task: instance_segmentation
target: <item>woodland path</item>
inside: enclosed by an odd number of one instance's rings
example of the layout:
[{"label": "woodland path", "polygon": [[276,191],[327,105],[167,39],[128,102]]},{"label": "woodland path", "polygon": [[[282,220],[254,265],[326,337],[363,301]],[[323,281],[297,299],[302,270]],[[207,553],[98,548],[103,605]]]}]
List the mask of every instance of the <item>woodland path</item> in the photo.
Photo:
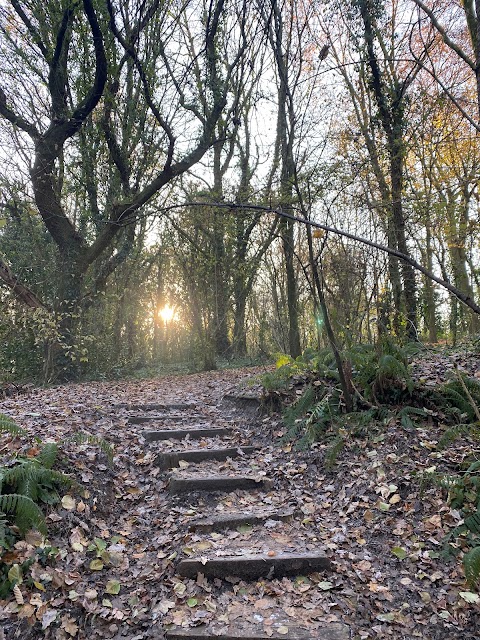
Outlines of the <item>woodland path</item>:
[{"label": "woodland path", "polygon": [[[244,419],[230,427],[217,427],[215,421],[196,410],[196,403],[186,404],[151,404],[126,407],[135,414],[129,418],[129,423],[145,425],[144,437],[146,442],[156,446],[157,454],[154,464],[167,475],[167,487],[174,509],[188,501],[191,506],[202,505],[198,515],[185,519],[186,557],[178,562],[172,581],[172,602],[176,595],[176,577],[195,579],[198,585],[213,579],[218,591],[222,588],[221,581],[258,581],[293,577],[298,581],[311,574],[321,583],[323,573],[332,571],[332,562],[318,544],[299,551],[291,532],[301,528],[304,514],[293,501],[285,505],[272,504],[276,484],[269,476],[260,474],[259,458],[265,455],[260,444],[256,444]],[[350,638],[349,627],[340,623],[307,624],[282,610],[264,612],[258,600],[245,607],[243,615],[230,623],[220,613],[207,623],[191,628],[173,625],[165,631],[169,640],[217,639],[228,640],[275,638],[341,640]],[[223,402],[231,406],[230,414],[255,417],[259,406],[255,396],[244,395],[226,395]],[[254,543],[232,537],[227,544],[215,545],[218,533],[226,531],[253,533]],[[238,457],[243,463],[233,471],[224,463]],[[286,524],[291,536],[281,535]],[[197,606],[199,600],[195,597],[191,603]],[[268,599],[264,608],[270,609]]]},{"label": "woodland path", "polygon": [[[447,532],[458,524],[460,515],[446,505],[441,489],[419,485],[417,472],[437,464],[450,469],[473,450],[471,440],[457,440],[439,455],[436,445],[443,432],[433,424],[409,432],[394,422],[369,428],[364,437],[348,440],[331,472],[324,467],[329,443],[319,443],[303,452],[280,440],[285,431],[281,415],[258,415],[247,400],[238,406],[228,401],[229,394],[258,392],[244,382],[264,370],[241,369],[153,379],[82,383],[34,390],[2,400],[0,408],[33,435],[57,441],[81,431],[104,438],[116,447],[112,469],[98,447],[85,444],[64,449],[63,469],[83,483],[83,495],[73,492],[48,511],[48,541],[58,552],[47,563],[30,567],[31,579],[20,586],[26,605],[18,606],[12,597],[0,602],[0,639],[46,640],[138,640],[188,638],[291,638],[295,640],[365,640],[386,638],[396,640],[478,640],[480,636],[480,605],[466,601],[462,595],[468,588],[458,559],[442,560],[439,553]],[[16,549],[18,563],[36,551],[29,543]],[[221,476],[221,491],[212,491],[204,479]],[[5,440],[4,448],[24,446],[29,444]],[[223,460],[202,459],[215,449]],[[243,488],[228,486],[242,478]],[[245,556],[262,559],[245,563]]]}]

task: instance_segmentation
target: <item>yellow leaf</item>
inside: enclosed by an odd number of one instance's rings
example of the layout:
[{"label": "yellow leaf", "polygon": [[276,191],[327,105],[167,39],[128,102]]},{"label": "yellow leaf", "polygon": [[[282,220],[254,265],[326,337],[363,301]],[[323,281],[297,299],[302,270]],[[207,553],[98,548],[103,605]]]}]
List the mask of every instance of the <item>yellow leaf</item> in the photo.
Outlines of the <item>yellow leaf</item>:
[{"label": "yellow leaf", "polygon": [[69,511],[74,510],[76,505],[76,502],[73,497],[67,494],[67,495],[63,496],[61,501],[63,508]]},{"label": "yellow leaf", "polygon": [[104,568],[104,564],[102,560],[97,558],[91,561],[89,566],[91,570],[98,571],[102,570]]}]

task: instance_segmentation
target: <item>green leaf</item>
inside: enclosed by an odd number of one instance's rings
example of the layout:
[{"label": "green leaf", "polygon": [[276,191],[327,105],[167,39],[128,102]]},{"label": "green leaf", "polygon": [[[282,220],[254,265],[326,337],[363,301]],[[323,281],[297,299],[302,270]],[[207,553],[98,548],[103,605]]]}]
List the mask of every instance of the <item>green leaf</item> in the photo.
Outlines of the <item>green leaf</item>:
[{"label": "green leaf", "polygon": [[237,531],[242,534],[250,533],[253,529],[252,525],[244,524],[237,526]]},{"label": "green leaf", "polygon": [[95,536],[94,541],[96,547],[99,551],[103,551],[105,550],[107,545],[106,541],[100,538],[96,537]]},{"label": "green leaf", "polygon": [[119,581],[115,579],[112,579],[107,582],[105,592],[112,595],[117,595],[120,591],[121,586]]},{"label": "green leaf", "polygon": [[285,355],[282,355],[277,359],[276,364],[276,368],[279,368],[292,362],[292,358],[291,360],[290,356]]},{"label": "green leaf", "polygon": [[103,569],[104,565],[103,561],[97,558],[91,561],[89,566],[91,570],[95,571],[99,571]]},{"label": "green leaf", "polygon": [[9,569],[8,574],[8,579],[12,584],[16,584],[17,585],[22,584],[23,580],[22,570],[20,566],[21,565],[15,564]]},{"label": "green leaf", "polygon": [[479,546],[472,549],[464,556],[463,561],[466,579],[470,586],[473,587],[478,583],[480,576],[480,546]]},{"label": "green leaf", "polygon": [[188,606],[193,608],[194,607],[198,604],[198,600],[195,598],[189,598],[186,602]]},{"label": "green leaf", "polygon": [[333,588],[333,583],[329,581],[322,581],[317,584],[317,586],[323,591],[327,591]]},{"label": "green leaf", "polygon": [[459,592],[459,596],[464,600],[469,603],[476,604],[480,603],[480,595],[472,592]]},{"label": "green leaf", "polygon": [[401,547],[393,547],[391,550],[394,555],[400,560],[402,560],[406,558],[408,554],[406,550]]}]

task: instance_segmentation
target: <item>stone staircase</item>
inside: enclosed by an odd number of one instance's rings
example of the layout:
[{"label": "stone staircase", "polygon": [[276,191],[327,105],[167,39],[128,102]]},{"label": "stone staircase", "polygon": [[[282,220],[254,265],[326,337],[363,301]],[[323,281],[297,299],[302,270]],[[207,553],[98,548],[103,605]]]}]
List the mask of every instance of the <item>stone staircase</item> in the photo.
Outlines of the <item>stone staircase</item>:
[{"label": "stone staircase", "polygon": [[[231,426],[215,426],[210,417],[198,412],[193,404],[153,404],[149,405],[124,405],[130,413],[129,423],[145,427],[143,434],[147,446],[156,450],[155,463],[168,479],[167,490],[171,494],[172,506],[182,500],[203,504],[205,512],[195,518],[185,518],[185,537],[193,539],[191,556],[179,559],[176,568],[177,576],[196,579],[262,581],[291,576],[304,576],[332,571],[331,560],[322,549],[297,551],[291,540],[282,545],[281,527],[285,524],[301,526],[302,515],[291,505],[284,505],[280,508],[271,505],[270,492],[275,491],[273,479],[255,472],[255,459],[262,455],[262,447],[250,439],[234,421]],[[292,640],[348,640],[350,634],[348,626],[335,622],[324,624],[311,630],[289,618],[273,620],[267,630],[255,622],[262,617],[252,610],[252,616],[226,624],[221,620],[189,628],[179,627],[165,629],[165,637],[171,640],[236,640],[241,638],[255,640],[286,638]],[[257,549],[242,548],[241,541],[232,540],[231,548],[216,548],[208,541],[220,531],[238,530],[243,528],[258,529]],[[232,509],[227,512],[216,509],[219,497],[232,494]],[[253,400],[241,398],[238,405],[242,414],[252,415]],[[235,498],[247,493],[249,497],[249,509],[235,509]],[[231,459],[239,463],[238,468],[230,469],[228,463]],[[227,398],[230,405],[235,405],[235,396]],[[273,537],[268,533],[279,528],[280,532]]]}]

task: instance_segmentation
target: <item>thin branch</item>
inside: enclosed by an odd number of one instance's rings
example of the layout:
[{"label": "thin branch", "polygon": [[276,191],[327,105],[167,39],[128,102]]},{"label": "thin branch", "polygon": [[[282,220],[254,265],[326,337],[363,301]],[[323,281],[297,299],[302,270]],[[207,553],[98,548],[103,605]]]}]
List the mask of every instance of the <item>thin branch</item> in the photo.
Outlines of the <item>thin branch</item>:
[{"label": "thin branch", "polygon": [[447,290],[460,301],[476,313],[480,315],[480,306],[476,304],[474,300],[449,282],[438,277],[422,265],[412,258],[395,249],[389,247],[368,239],[331,226],[305,219],[283,211],[282,210],[260,205],[232,203],[190,202],[162,208],[160,211],[164,212],[179,208],[199,206],[205,207],[206,205],[230,210],[245,209],[270,213],[289,220],[313,227],[321,229],[366,245],[393,256],[412,266],[416,270],[420,272]]},{"label": "thin branch", "polygon": [[4,282],[17,298],[30,308],[46,308],[46,305],[39,299],[37,295],[26,286],[20,283],[17,277],[13,273],[8,265],[0,258],[0,279]]},{"label": "thin branch", "polygon": [[445,44],[453,50],[475,73],[476,69],[476,63],[464,52],[462,48],[452,41],[446,32],[445,28],[441,25],[435,16],[433,11],[421,0],[414,0],[415,4],[423,10],[428,16],[430,20],[441,36]]}]

